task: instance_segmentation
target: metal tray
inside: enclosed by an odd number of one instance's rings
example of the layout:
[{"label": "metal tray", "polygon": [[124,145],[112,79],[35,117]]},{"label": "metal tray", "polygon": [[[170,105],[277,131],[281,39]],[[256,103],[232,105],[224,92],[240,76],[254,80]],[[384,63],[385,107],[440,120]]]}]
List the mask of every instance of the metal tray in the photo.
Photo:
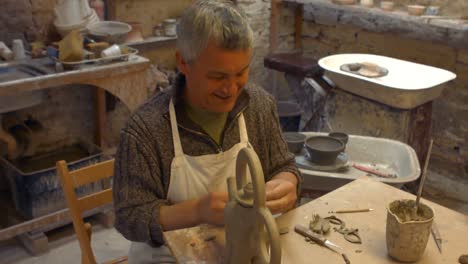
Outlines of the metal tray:
[{"label": "metal tray", "polygon": [[[388,139],[354,135],[349,135],[349,140],[345,151],[348,156],[348,162],[349,166],[344,170],[336,172],[317,171],[308,169],[300,168],[302,174],[304,179],[303,184],[303,189],[314,190],[329,191],[340,187],[360,177],[371,177],[374,179],[391,185],[400,188],[403,184],[414,181],[420,176],[420,165],[416,153],[412,147],[399,141]],[[382,178],[377,176],[373,176],[367,173],[352,167],[353,164],[364,166],[378,171],[383,173],[396,175],[396,178]],[[307,132],[301,132],[307,136],[326,135],[329,133]],[[300,161],[305,153],[305,149],[302,152],[296,155],[296,162]]]},{"label": "metal tray", "polygon": [[61,63],[64,67],[66,69],[76,69],[82,67],[80,66],[89,65],[97,65],[108,64],[112,62],[119,61],[127,61],[131,55],[136,55],[138,54],[138,50],[134,48],[128,47],[129,51],[127,54],[122,54],[122,55],[103,58],[92,59],[79,61],[75,62],[65,62],[61,61],[56,58],[52,57],[55,61]]}]

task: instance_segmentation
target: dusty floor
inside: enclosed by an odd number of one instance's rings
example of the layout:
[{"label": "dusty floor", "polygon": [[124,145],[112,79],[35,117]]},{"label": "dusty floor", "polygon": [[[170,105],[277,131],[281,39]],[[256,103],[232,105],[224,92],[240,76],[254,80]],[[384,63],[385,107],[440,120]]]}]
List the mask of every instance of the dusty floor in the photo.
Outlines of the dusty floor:
[{"label": "dusty floor", "polygon": [[[49,251],[39,256],[31,256],[16,240],[0,241],[0,263],[11,264],[54,264],[56,263],[77,264],[81,263],[81,254],[78,242],[74,233],[72,224],[64,227],[47,233],[49,240]],[[128,254],[130,242],[120,235],[115,229],[111,228],[107,229],[98,224],[93,224],[92,245],[98,263],[114,259]]]},{"label": "dusty floor", "polygon": [[[72,225],[69,225],[62,228],[51,231],[47,233],[49,240],[49,252],[38,256],[31,256],[16,240],[0,241],[0,262],[7,264],[41,264],[46,263],[54,264],[56,263],[77,264],[81,263],[81,254],[78,242],[74,233]],[[123,237],[113,228],[106,229],[98,223],[92,221],[93,225],[92,246],[98,262],[114,259],[128,254],[130,242]],[[428,199],[468,215],[468,204],[455,201],[436,195],[430,195],[427,192]],[[301,203],[305,203],[311,199],[302,199]]]}]

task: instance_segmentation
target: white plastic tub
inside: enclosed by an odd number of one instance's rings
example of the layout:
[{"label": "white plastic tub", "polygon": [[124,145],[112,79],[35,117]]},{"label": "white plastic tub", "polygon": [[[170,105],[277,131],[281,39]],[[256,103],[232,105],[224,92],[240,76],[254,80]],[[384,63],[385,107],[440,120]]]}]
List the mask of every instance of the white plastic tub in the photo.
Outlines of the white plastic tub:
[{"label": "white plastic tub", "polygon": [[[410,109],[435,99],[441,94],[445,83],[456,78],[455,74],[446,70],[434,67],[388,57],[368,54],[337,54],[320,59],[318,63],[326,71],[325,75],[329,78],[340,88],[350,92],[385,104],[394,107],[404,109]],[[380,66],[388,70],[388,75],[375,78],[371,78],[344,71],[340,69],[341,65],[352,63],[361,63],[363,62],[369,62]]]},{"label": "white plastic tub", "polygon": [[[349,140],[345,151],[348,156],[348,168],[341,172],[328,172],[311,170],[299,168],[304,177],[303,186],[304,189],[311,190],[330,191],[340,187],[362,176],[371,177],[376,180],[386,183],[399,188],[404,184],[414,181],[420,176],[420,165],[415,151],[408,145],[398,141],[389,139],[369,137],[365,136],[349,135]],[[353,168],[351,164],[355,164],[376,169],[380,172],[397,175],[397,178],[383,178],[375,176],[365,176],[369,173]],[[302,133],[307,136],[326,135],[328,133],[307,132]],[[301,153],[296,155],[296,161],[304,157],[300,156],[305,154],[305,149]]]}]

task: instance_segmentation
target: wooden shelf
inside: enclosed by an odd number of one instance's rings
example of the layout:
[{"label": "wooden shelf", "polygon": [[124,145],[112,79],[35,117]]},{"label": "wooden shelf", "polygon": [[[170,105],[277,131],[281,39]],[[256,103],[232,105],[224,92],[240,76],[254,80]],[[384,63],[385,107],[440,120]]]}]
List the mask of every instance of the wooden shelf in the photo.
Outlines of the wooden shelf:
[{"label": "wooden shelf", "polygon": [[161,36],[159,37],[150,37],[145,39],[141,41],[136,42],[124,43],[127,45],[133,47],[135,47],[143,45],[154,44],[158,43],[171,42],[176,40],[178,38],[176,37],[171,37]]}]

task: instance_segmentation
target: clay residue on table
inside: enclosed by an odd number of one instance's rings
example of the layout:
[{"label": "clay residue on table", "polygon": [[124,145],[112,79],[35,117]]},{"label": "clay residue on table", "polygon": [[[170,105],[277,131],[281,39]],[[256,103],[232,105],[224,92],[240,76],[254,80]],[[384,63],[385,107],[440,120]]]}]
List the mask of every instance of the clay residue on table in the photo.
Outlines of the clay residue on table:
[{"label": "clay residue on table", "polygon": [[399,221],[403,223],[407,222],[416,221],[424,221],[429,219],[433,217],[433,212],[426,206],[420,203],[419,207],[416,214],[414,213],[415,201],[413,200],[404,200],[392,203],[390,206],[390,211],[398,217]]}]

